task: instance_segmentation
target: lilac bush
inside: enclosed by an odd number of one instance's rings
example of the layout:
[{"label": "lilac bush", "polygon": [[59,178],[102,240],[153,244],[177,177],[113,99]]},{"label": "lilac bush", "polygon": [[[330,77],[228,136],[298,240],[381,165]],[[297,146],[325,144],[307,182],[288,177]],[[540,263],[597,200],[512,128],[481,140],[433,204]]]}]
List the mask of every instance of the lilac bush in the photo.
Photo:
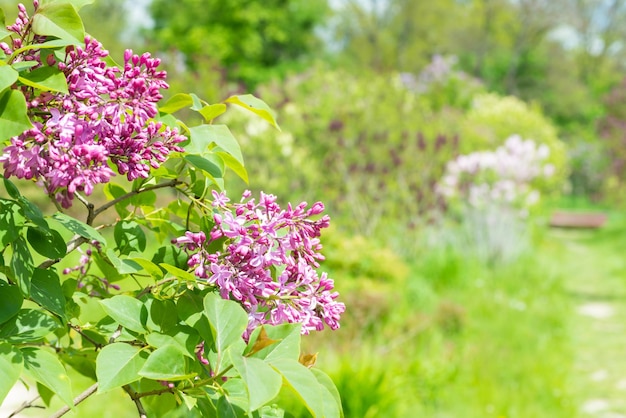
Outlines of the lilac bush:
[{"label": "lilac bush", "polygon": [[[330,224],[322,203],[279,206],[274,195],[262,194],[257,203],[247,192],[239,203],[231,203],[226,195],[224,177],[227,170],[249,181],[240,146],[226,125],[214,122],[230,105],[244,108],[278,128],[270,107],[252,95],[236,95],[212,105],[191,93],[178,93],[162,104],[162,90],[169,88],[158,60],[147,53],[138,55],[127,49],[121,67],[114,64],[100,42],[86,35],[77,10],[90,0],[35,0],[32,16],[22,4],[16,21],[0,31],[8,41],[0,44],[0,161],[4,172],[3,193],[0,197],[0,362],[0,403],[21,380],[37,389],[40,395],[19,408],[50,407],[50,398],[55,395],[66,405],[51,416],[60,417],[91,395],[124,390],[140,416],[284,416],[284,399],[295,398],[314,417],[341,417],[341,399],[330,378],[312,365],[314,356],[300,352],[301,335],[327,327],[337,330],[345,305],[337,300],[333,280],[318,271],[322,259],[320,232]],[[11,179],[29,180],[41,186],[54,205],[38,208],[21,189],[25,182],[14,184]],[[190,127],[172,115],[183,108],[198,112],[204,123]],[[94,382],[75,397],[67,367]],[[116,214],[100,220],[101,214],[114,210]],[[166,190],[170,193],[158,199],[157,190]]]}]

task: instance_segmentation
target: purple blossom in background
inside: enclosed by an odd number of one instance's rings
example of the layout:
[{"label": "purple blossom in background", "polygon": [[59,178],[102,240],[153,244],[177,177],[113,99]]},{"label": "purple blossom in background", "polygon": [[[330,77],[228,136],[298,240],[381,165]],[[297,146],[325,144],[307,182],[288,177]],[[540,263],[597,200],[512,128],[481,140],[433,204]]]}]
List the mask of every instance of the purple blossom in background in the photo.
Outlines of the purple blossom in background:
[{"label": "purple blossom in background", "polygon": [[[324,272],[319,276],[316,270],[323,259],[319,238],[322,229],[329,226],[330,218],[326,214],[316,221],[309,218],[323,213],[324,205],[318,202],[308,209],[306,202],[293,207],[289,204],[285,210],[277,204],[275,196],[261,193],[258,204],[246,191],[240,203],[230,204],[225,194],[214,192],[213,204],[217,211],[214,215],[215,224],[208,237],[202,232],[194,233],[190,232],[172,241],[190,254],[188,264],[198,277],[217,287],[222,298],[239,301],[249,314],[249,326],[243,338],[248,338],[253,329],[263,324],[301,323],[303,335],[313,330],[322,330],[326,324],[332,329],[338,329],[340,316],[345,310],[345,304],[336,301],[338,293],[333,291],[334,283]],[[221,238],[226,238],[223,250],[211,253],[206,249],[211,242]]]},{"label": "purple blossom in background", "polygon": [[[115,173],[110,167],[111,163],[130,180],[147,177],[151,168],[158,168],[171,152],[183,151],[177,144],[187,139],[177,131],[153,120],[158,112],[156,104],[162,97],[160,90],[168,88],[165,71],[157,71],[160,61],[146,53],[140,56],[128,50],[124,53],[124,68],[110,67],[102,60],[109,55],[95,39],[85,38],[85,48],[67,47],[65,61],[56,63],[53,55],[48,56],[47,65],[55,66],[66,75],[68,94],[53,92],[36,93],[28,86],[22,86],[33,128],[12,139],[0,158],[5,176],[36,180],[66,208],[70,206],[77,191],[90,195],[95,185],[108,182]],[[20,5],[16,23],[6,28],[16,34],[10,46],[3,42],[0,47],[6,54],[12,54],[30,34],[29,18],[23,5]],[[15,61],[36,61],[41,66],[40,50],[28,50],[16,55]],[[35,41],[45,42],[44,38]]]}]

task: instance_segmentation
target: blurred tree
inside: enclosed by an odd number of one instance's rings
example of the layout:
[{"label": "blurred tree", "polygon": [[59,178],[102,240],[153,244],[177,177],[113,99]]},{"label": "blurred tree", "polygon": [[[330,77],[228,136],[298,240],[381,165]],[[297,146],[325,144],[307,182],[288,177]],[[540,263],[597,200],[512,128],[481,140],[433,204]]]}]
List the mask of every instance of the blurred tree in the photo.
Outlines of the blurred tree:
[{"label": "blurred tree", "polygon": [[226,77],[231,80],[243,81],[250,87],[276,74],[280,74],[290,68],[296,67],[312,51],[322,43],[315,35],[315,28],[322,22],[329,10],[326,0],[231,0],[227,1],[215,0],[153,0],[150,9],[155,25],[150,31],[152,37],[162,48],[179,50],[184,55],[185,63],[193,69],[202,58],[210,57],[226,70]]}]

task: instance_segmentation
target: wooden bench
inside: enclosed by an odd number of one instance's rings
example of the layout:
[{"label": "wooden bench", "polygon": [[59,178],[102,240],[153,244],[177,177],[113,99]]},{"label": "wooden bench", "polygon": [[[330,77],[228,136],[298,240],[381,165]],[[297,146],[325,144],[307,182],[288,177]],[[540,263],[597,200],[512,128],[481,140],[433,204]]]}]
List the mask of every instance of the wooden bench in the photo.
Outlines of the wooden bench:
[{"label": "wooden bench", "polygon": [[604,225],[607,219],[607,214],[595,212],[574,212],[558,211],[553,214],[550,220],[550,227],[571,228],[598,228]]}]

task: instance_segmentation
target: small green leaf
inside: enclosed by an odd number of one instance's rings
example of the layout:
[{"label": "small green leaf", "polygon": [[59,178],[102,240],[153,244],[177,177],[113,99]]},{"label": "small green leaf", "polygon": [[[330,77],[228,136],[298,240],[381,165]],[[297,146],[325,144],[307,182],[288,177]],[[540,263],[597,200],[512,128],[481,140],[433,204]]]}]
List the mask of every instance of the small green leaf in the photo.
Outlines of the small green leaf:
[{"label": "small green leaf", "polygon": [[276,397],[280,390],[282,383],[281,377],[275,370],[262,360],[257,358],[247,358],[231,352],[231,360],[235,368],[246,385],[248,396],[249,411],[253,411],[258,409]]},{"label": "small green leaf", "polygon": [[167,334],[155,332],[147,333],[146,340],[152,347],[159,348],[168,345],[174,346],[182,352],[186,356],[192,359],[196,359],[195,348],[200,341],[200,337],[194,329],[185,325],[177,325],[177,326],[168,330]]},{"label": "small green leaf", "polygon": [[22,343],[35,342],[41,339],[60,327],[60,324],[52,317],[48,314],[42,311],[31,309],[21,309],[17,314],[0,326],[0,340],[5,340],[16,343]]},{"label": "small green leaf", "polygon": [[6,65],[0,67],[0,90],[3,90],[13,85],[17,80],[18,76],[18,72],[10,66]]},{"label": "small green leaf", "polygon": [[0,295],[2,295],[2,303],[0,303],[0,324],[4,323],[19,312],[23,302],[23,296],[18,286],[12,285],[0,279]]},{"label": "small green leaf", "polygon": [[84,27],[81,19],[76,10],[70,3],[62,2],[50,2],[40,6],[32,19],[32,27],[35,34],[40,35],[53,36],[62,39],[74,41],[79,44],[83,44],[85,37]]},{"label": "small green leaf", "polygon": [[155,331],[165,332],[176,325],[178,321],[177,316],[176,306],[172,300],[160,300],[150,297],[143,303],[147,311],[147,317],[145,327],[150,330]]},{"label": "small green leaf", "polygon": [[29,296],[31,284],[30,283],[34,268],[32,256],[24,238],[20,236],[10,244],[13,250],[10,265],[11,269],[22,292],[25,296]]},{"label": "small green leaf", "polygon": [[23,358],[21,352],[10,344],[6,343],[0,343],[0,376],[3,376],[0,379],[0,405],[8,394],[11,389],[20,378],[23,368]]},{"label": "small green leaf", "polygon": [[21,349],[24,360],[24,371],[36,381],[44,385],[57,394],[62,401],[69,406],[74,407],[70,380],[65,369],[56,356],[41,348],[35,347],[23,347]]},{"label": "small green leaf", "polygon": [[247,171],[242,163],[241,163],[235,158],[231,155],[225,152],[216,152],[216,155],[220,157],[228,168],[229,168],[246,183],[249,183],[248,175]]},{"label": "small green leaf", "polygon": [[113,343],[106,346],[101,350],[96,359],[96,373],[99,385],[98,389],[98,393],[102,393],[114,388],[122,386],[131,383],[140,379],[141,377],[138,373],[144,365],[148,357],[148,353],[138,347],[123,343]]},{"label": "small green leaf", "polygon": [[59,259],[66,255],[66,244],[64,239],[57,231],[49,229],[50,230],[44,230],[34,227],[29,227],[27,231],[27,237],[28,241],[36,252],[50,259]]},{"label": "small green leaf", "polygon": [[189,379],[196,374],[187,372],[187,363],[185,355],[180,349],[172,345],[167,345],[157,349],[151,353],[143,367],[139,372],[139,375],[154,380],[164,380],[171,381]]},{"label": "small green leaf", "polygon": [[185,281],[195,282],[197,278],[191,273],[183,270],[177,267],[164,263],[160,263],[159,266],[160,266],[169,273],[178,278]]},{"label": "small green leaf", "polygon": [[53,270],[47,269],[47,270],[35,268],[31,284],[31,296],[33,300],[45,308],[61,317],[65,322],[65,308],[66,302],[61,285],[59,276]]},{"label": "small green leaf", "polygon": [[107,246],[106,239],[95,229],[91,226],[65,214],[60,212],[56,212],[52,217],[68,230],[76,234],[86,238],[100,242],[102,245]]},{"label": "small green leaf", "polygon": [[191,107],[193,103],[192,97],[188,94],[182,93],[178,93],[171,97],[163,106],[159,106],[159,111],[162,113],[169,114],[174,113],[181,109]]},{"label": "small green leaf", "polygon": [[7,246],[20,237],[20,230],[25,220],[21,214],[19,206],[13,201],[0,199],[0,244],[3,246]]},{"label": "small green leaf", "polygon": [[54,67],[46,67],[40,67],[27,73],[24,73],[19,77],[19,81],[28,86],[44,91],[60,92],[68,95],[68,88],[65,75],[58,69]]},{"label": "small green leaf", "polygon": [[195,111],[199,111],[203,106],[207,104],[207,103],[199,98],[196,94],[190,92],[189,96],[190,96],[192,100],[192,104],[191,109]]},{"label": "small green leaf", "polygon": [[116,295],[111,298],[100,301],[100,303],[107,314],[118,323],[129,330],[141,333],[145,332],[142,317],[145,319],[146,313],[145,308],[142,302],[132,297],[125,295]]},{"label": "small green leaf", "polygon": [[21,92],[13,89],[5,89],[0,95],[0,142],[21,134],[32,126],[27,114],[26,100]]},{"label": "small green leaf", "polygon": [[218,294],[210,292],[203,298],[204,312],[211,326],[215,343],[216,353],[223,354],[226,349],[235,342],[242,340],[242,336],[248,325],[248,315],[240,305],[233,301],[222,299]]},{"label": "small green leaf", "polygon": [[242,107],[258,115],[262,118],[267,121],[277,129],[280,130],[273,113],[269,106],[265,102],[258,98],[250,94],[233,96],[232,96],[225,101],[227,103],[231,103]]},{"label": "small green leaf", "polygon": [[6,190],[10,197],[14,199],[20,199],[18,198],[22,196],[21,195],[18,189],[9,179],[5,178],[3,178],[3,182]]},{"label": "small green leaf", "polygon": [[322,388],[313,374],[309,369],[295,360],[285,359],[281,359],[271,362],[271,366],[283,377],[284,384],[291,389],[296,396],[301,400],[303,404],[311,413],[315,417],[324,417]]},{"label": "small green leaf", "polygon": [[210,122],[214,119],[222,114],[227,110],[227,106],[221,103],[217,104],[209,105],[205,106],[198,111],[204,118],[206,122]]},{"label": "small green leaf", "polygon": [[[207,158],[197,155],[186,155],[184,158],[185,160],[197,168],[201,169],[212,177],[217,178],[222,178],[224,174],[224,164],[222,160],[221,167],[213,161],[211,161]],[[211,159],[215,160],[215,158]]]}]

